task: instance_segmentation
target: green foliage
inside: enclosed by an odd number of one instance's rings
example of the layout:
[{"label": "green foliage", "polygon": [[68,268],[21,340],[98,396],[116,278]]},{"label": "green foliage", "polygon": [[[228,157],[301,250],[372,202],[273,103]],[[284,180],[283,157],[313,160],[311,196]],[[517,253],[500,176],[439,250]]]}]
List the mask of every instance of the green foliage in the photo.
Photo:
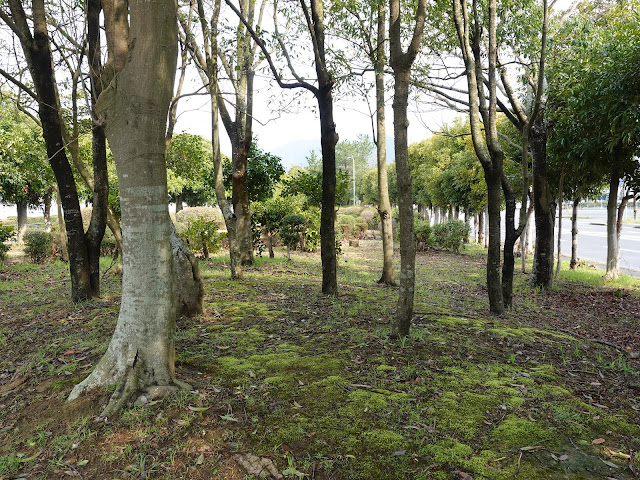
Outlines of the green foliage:
[{"label": "green foliage", "polygon": [[179,231],[187,226],[188,223],[196,220],[203,219],[209,221],[214,221],[219,225],[223,223],[222,215],[218,209],[214,207],[191,207],[182,210],[175,214],[175,221],[176,227]]},{"label": "green foliage", "polygon": [[[247,173],[247,186],[250,202],[267,201],[273,194],[276,186],[280,179],[285,173],[281,163],[281,158],[266,151],[260,149],[254,141],[251,145],[248,156]],[[227,190],[231,190],[232,184],[232,162],[227,158],[223,163],[223,172],[225,187]]]},{"label": "green foliage", "polygon": [[303,215],[297,214],[289,214],[282,219],[279,235],[283,243],[291,250],[295,250],[303,245],[305,235],[307,226],[307,220]]},{"label": "green foliage", "polygon": [[[282,192],[282,196],[287,197],[302,195],[304,198],[304,208],[306,209],[311,206],[320,207],[322,203],[322,173],[311,173],[303,170],[299,170],[287,178],[283,181],[284,187]],[[336,172],[336,201],[346,195],[349,187],[350,175],[340,170]]]},{"label": "green foliage", "polygon": [[[442,132],[424,141],[409,145],[409,158],[412,175],[414,179],[414,200],[417,204],[438,206],[442,208],[452,205],[470,210],[474,212],[481,211],[486,201],[486,187],[483,171],[474,151],[469,132],[468,120],[464,123],[458,120]],[[505,160],[505,167],[509,162]]]},{"label": "green foliage", "polygon": [[548,74],[549,82],[549,116],[553,126],[549,139],[549,150],[554,172],[565,172],[565,184],[570,196],[584,197],[604,184],[603,178],[608,176],[613,168],[623,175],[633,178],[639,165],[634,158],[640,146],[640,123],[639,104],[640,78],[637,73],[640,62],[640,5],[637,0],[607,4],[583,3],[569,19],[557,28],[550,49]]},{"label": "green foliage", "polygon": [[336,166],[337,170],[342,172],[349,177],[349,190],[342,196],[336,195],[336,203],[347,204],[353,203],[353,183],[355,175],[356,198],[362,199],[362,191],[363,179],[368,169],[370,159],[374,151],[375,147],[368,136],[360,134],[356,140],[352,141],[348,140],[336,143]]},{"label": "green foliage", "polygon": [[14,228],[9,226],[0,225],[0,260],[6,259],[6,255],[10,248],[10,245],[6,245],[4,242],[11,240],[15,235]]},{"label": "green foliage", "polygon": [[380,216],[378,211],[374,209],[366,209],[361,212],[360,216],[367,224],[368,229],[374,230],[379,228],[380,220]]},{"label": "green foliage", "polygon": [[208,220],[204,218],[200,218],[188,221],[187,228],[181,234],[185,241],[194,253],[198,253],[205,259],[209,258],[209,253],[217,253],[222,247],[222,242],[224,235],[218,231],[218,223],[214,220]]},{"label": "green foliage", "polygon": [[10,203],[26,202],[31,205],[37,206],[41,204],[44,196],[51,193],[54,182],[53,173],[49,164],[41,130],[33,121],[10,104],[3,98],[0,107],[0,199]]},{"label": "green foliage", "polygon": [[173,137],[167,159],[167,179],[169,194],[174,201],[179,195],[190,205],[203,205],[214,198],[213,183],[213,164],[211,160],[211,147],[205,139],[197,135],[186,133],[181,133]]},{"label": "green foliage", "polygon": [[463,221],[454,219],[442,224],[434,225],[433,229],[434,245],[441,248],[449,250],[455,253],[458,253],[463,243],[468,241],[468,236],[469,226]]},{"label": "green foliage", "polygon": [[26,232],[24,236],[25,248],[25,252],[31,259],[35,263],[42,263],[52,254],[53,240],[53,236],[51,233],[37,230]]},{"label": "green foliage", "polygon": [[417,242],[425,247],[431,246],[433,241],[432,234],[432,228],[429,222],[421,218],[414,218],[414,230]]},{"label": "green foliage", "polygon": [[[378,179],[377,166],[368,170],[363,176],[361,187],[362,200],[364,204],[378,205],[379,201],[378,188]],[[393,203],[397,203],[397,179],[395,167],[395,163],[387,165],[387,179],[390,202]]]},{"label": "green foliage", "polygon": [[437,224],[432,227],[429,222],[417,217],[414,220],[414,229],[417,243],[424,249],[431,247],[434,248],[449,250],[455,253],[458,253],[463,244],[468,242],[468,237],[469,225],[462,221],[453,219],[443,224]]}]

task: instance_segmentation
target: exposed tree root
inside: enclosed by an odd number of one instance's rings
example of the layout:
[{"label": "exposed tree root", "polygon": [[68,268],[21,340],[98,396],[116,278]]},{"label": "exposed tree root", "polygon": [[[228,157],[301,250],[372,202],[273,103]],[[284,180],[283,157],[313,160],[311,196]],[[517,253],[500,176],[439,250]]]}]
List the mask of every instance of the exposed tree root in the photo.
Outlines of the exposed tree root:
[{"label": "exposed tree root", "polygon": [[109,365],[112,361],[107,353],[107,358],[103,359],[110,368],[106,368],[101,362],[91,375],[81,383],[76,386],[68,397],[68,401],[73,401],[87,391],[103,386],[118,384],[102,412],[100,417],[107,417],[115,415],[126,406],[136,404],[144,404],[150,401],[169,396],[181,389],[191,390],[191,385],[176,379],[172,374],[168,384],[164,385],[153,384],[154,379],[146,376],[144,372],[144,362],[139,359],[138,351],[130,355],[125,368],[119,373],[115,364]]}]

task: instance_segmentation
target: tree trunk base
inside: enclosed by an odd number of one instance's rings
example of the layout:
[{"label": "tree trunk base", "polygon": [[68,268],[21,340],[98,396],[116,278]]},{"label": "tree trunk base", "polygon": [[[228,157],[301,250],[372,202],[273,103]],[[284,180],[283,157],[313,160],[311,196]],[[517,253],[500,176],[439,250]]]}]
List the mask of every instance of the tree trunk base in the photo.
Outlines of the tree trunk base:
[{"label": "tree trunk base", "polygon": [[108,351],[93,372],[82,382],[74,387],[67,400],[70,402],[75,400],[87,391],[116,384],[117,388],[111,396],[108,403],[101,413],[100,417],[109,417],[119,412],[123,407],[138,404],[144,404],[150,401],[168,396],[181,389],[192,390],[190,385],[175,378],[173,374],[169,375],[168,381],[163,381],[155,377],[155,370],[140,359],[138,351],[130,355],[125,366],[119,364],[116,354],[112,351]]}]

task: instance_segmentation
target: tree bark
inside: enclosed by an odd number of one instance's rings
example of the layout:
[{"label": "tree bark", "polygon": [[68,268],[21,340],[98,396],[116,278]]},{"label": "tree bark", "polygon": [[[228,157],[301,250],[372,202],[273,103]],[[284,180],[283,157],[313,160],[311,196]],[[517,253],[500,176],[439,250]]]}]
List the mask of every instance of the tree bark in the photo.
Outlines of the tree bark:
[{"label": "tree bark", "polygon": [[408,156],[408,143],[407,132],[409,123],[407,116],[409,85],[411,77],[411,68],[417,55],[423,34],[426,15],[426,0],[419,0],[415,17],[415,24],[410,43],[405,53],[402,47],[402,23],[400,0],[391,0],[390,5],[389,30],[390,54],[390,65],[393,70],[394,82],[394,98],[393,102],[394,122],[394,144],[398,190],[398,202],[400,226],[400,251],[401,259],[398,300],[395,324],[392,331],[392,336],[408,336],[413,314],[415,283],[415,260],[416,246],[414,230],[412,182]]},{"label": "tree bark", "polygon": [[[167,190],[164,151],[166,120],[173,87],[177,55],[176,4],[170,0],[138,0],[129,2],[132,44],[124,59],[118,56],[110,60],[112,65],[122,65],[114,79],[98,99],[97,110],[106,123],[106,133],[115,158],[121,195],[124,254],[123,290],[121,308],[116,328],[107,351],[89,377],[75,387],[68,398],[74,400],[85,390],[113,384],[119,384],[103,414],[107,416],[122,408],[131,397],[139,392],[160,387],[168,390],[184,385],[175,378],[174,366],[175,300],[173,255],[170,240],[171,226],[166,204]],[[130,30],[106,13],[107,32],[121,40]]]},{"label": "tree bark", "polygon": [[377,171],[378,177],[378,190],[379,202],[378,209],[381,225],[383,249],[383,264],[382,273],[378,283],[389,285],[395,285],[393,266],[393,251],[394,247],[392,225],[392,219],[388,185],[386,149],[386,134],[384,70],[386,63],[386,57],[384,47],[386,35],[385,23],[386,17],[386,2],[379,1],[377,9],[377,48],[372,59],[374,64],[375,76],[376,108],[376,123],[377,127],[376,148]]},{"label": "tree bark", "polygon": [[532,185],[536,234],[533,266],[531,280],[531,285],[536,288],[549,289],[553,282],[555,203],[548,184],[546,151],[547,127],[542,109],[532,124],[530,142],[533,161],[532,165]]},{"label": "tree bark", "polygon": [[9,0],[9,5],[14,21],[15,30],[18,34],[38,98],[38,114],[43,130],[43,135],[50,164],[54,173],[60,194],[66,230],[70,273],[72,288],[72,301],[77,302],[88,299],[92,296],[88,253],[75,181],[64,147],[52,56],[47,28],[44,0],[33,0],[32,5],[33,36],[27,23],[27,17],[19,0]]},{"label": "tree bark", "polygon": [[484,211],[480,211],[477,215],[478,223],[477,237],[477,241],[479,245],[484,246],[485,244],[485,218]]},{"label": "tree bark", "polygon": [[57,209],[58,223],[60,234],[60,238],[61,256],[64,263],[69,261],[66,232],[62,210],[62,204],[59,192],[56,191],[57,201]]},{"label": "tree bark", "polygon": [[561,243],[562,235],[563,204],[563,188],[564,178],[565,174],[563,169],[561,174],[559,182],[558,195],[558,203],[559,207],[558,216],[558,227],[557,250],[557,262],[555,274],[556,278],[559,276],[561,267],[562,255]]},{"label": "tree bark", "polygon": [[572,237],[572,242],[571,257],[570,266],[571,270],[576,270],[577,266],[578,259],[577,255],[578,237],[577,219],[578,215],[578,208],[580,201],[580,197],[576,197],[573,202],[572,215],[571,219],[572,227],[571,233]]},{"label": "tree bark", "polygon": [[505,235],[502,271],[502,288],[503,302],[506,309],[512,307],[513,297],[513,278],[515,267],[515,257],[514,252],[515,244],[520,235],[519,229],[515,228],[516,215],[515,217],[516,205],[515,195],[509,184],[508,180],[503,175],[502,188],[505,199],[506,208],[505,209]]},{"label": "tree bark", "polygon": [[606,278],[618,278],[619,274],[619,250],[617,230],[616,226],[617,220],[617,205],[620,176],[616,168],[613,168],[610,175],[609,199],[607,205],[607,247]]},{"label": "tree bark", "polygon": [[337,283],[337,266],[335,224],[335,200],[336,178],[335,147],[338,140],[338,136],[333,116],[333,105],[332,94],[333,80],[329,82],[325,81],[316,96],[319,108],[320,117],[322,160],[323,166],[322,189],[321,224],[321,242],[322,282],[322,293],[326,295],[337,296],[338,292]]},{"label": "tree bark", "polygon": [[17,219],[16,244],[22,244],[24,235],[26,233],[28,220],[28,201],[19,201],[16,203],[17,211]]},{"label": "tree bark", "polygon": [[176,214],[181,211],[183,210],[183,200],[182,195],[181,193],[176,196],[175,207],[175,212]]},{"label": "tree bark", "polygon": [[51,232],[51,214],[52,194],[53,188],[50,188],[44,196],[44,207],[43,220],[45,225],[44,228],[46,232]]},{"label": "tree bark", "polygon": [[525,219],[525,223],[522,231],[520,244],[521,262],[522,273],[526,273],[526,262],[527,254],[530,253],[530,243],[532,235],[532,228],[531,230],[532,223],[531,218],[534,208],[533,203],[530,203],[527,209]]},{"label": "tree bark", "polygon": [[501,210],[501,182],[499,173],[491,169],[485,169],[485,180],[487,184],[488,196],[487,206],[488,212],[487,218],[488,228],[487,270],[486,274],[490,311],[496,314],[502,314],[504,311],[504,303],[501,279],[501,246],[500,242],[501,222],[500,214]]}]

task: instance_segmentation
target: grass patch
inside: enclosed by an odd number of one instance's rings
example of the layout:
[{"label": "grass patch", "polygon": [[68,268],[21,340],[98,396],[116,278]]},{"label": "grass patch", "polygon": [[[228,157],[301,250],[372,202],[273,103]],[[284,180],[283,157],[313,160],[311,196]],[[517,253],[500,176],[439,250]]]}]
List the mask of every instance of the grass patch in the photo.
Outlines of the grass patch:
[{"label": "grass patch", "polygon": [[64,402],[71,388],[89,372],[108,345],[119,310],[119,276],[106,275],[103,298],[77,305],[70,304],[66,266],[55,261],[38,267],[27,263],[2,266],[0,321],[0,477],[12,478],[24,471],[34,478],[61,478],[66,470],[79,472],[86,478],[243,479],[233,455],[250,453],[270,460],[290,478],[347,479],[452,479],[462,470],[477,479],[633,478],[640,441],[634,385],[639,384],[637,364],[622,348],[588,340],[603,330],[632,331],[638,284],[623,278],[612,284],[589,272],[564,272],[552,292],[531,291],[525,274],[515,274],[515,307],[500,318],[490,316],[484,286],[484,249],[469,246],[461,255],[434,252],[418,255],[415,316],[410,336],[396,341],[387,338],[396,312],[397,289],[379,286],[381,249],[379,242],[363,241],[360,248],[345,247],[339,261],[339,298],[321,296],[319,255],[293,252],[292,258],[258,259],[240,283],[229,281],[228,257],[218,256],[200,265],[206,283],[205,314],[193,319],[179,319],[176,337],[177,374],[194,388],[152,404],[133,407],[105,423],[93,419],[111,392],[99,392],[71,406]]}]

